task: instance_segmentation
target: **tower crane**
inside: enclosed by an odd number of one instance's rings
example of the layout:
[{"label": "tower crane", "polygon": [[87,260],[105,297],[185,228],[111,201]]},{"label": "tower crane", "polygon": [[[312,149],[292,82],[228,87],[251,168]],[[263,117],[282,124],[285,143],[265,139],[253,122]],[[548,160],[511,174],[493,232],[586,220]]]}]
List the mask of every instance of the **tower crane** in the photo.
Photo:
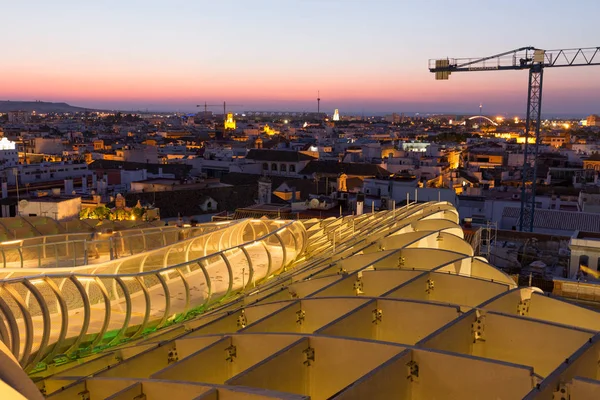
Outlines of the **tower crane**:
[{"label": "tower crane", "polygon": [[[537,177],[537,161],[540,139],[543,69],[554,67],[566,67],[600,65],[600,47],[551,50],[545,50],[532,47],[524,47],[483,58],[471,58],[441,59],[429,60],[429,71],[435,74],[436,80],[447,80],[452,72],[481,71],[512,70],[529,70],[527,105],[524,152],[521,192],[521,208],[519,216],[519,230],[532,232],[534,220],[536,183]],[[536,140],[529,146],[530,137]],[[530,191],[527,188],[531,181]]]}]

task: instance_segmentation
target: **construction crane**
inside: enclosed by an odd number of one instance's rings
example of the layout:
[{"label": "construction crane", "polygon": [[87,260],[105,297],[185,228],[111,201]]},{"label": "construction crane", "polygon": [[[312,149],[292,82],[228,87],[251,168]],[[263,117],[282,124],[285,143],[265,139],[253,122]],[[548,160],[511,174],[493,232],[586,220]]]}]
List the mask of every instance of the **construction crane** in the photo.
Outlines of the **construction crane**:
[{"label": "construction crane", "polygon": [[[221,105],[222,104],[208,104],[205,101],[204,105],[198,105],[195,107],[204,107],[204,112],[206,116],[208,109],[208,107],[220,107]],[[222,105],[223,106],[223,111],[224,119],[227,118],[227,113],[226,111],[227,103],[224,101]],[[234,104],[229,104],[229,106],[234,107],[241,107],[244,105]]]},{"label": "construction crane", "polygon": [[[600,47],[551,50],[544,50],[533,47],[524,47],[483,58],[466,58],[429,60],[429,71],[435,73],[436,80],[447,80],[452,72],[511,70],[529,70],[527,107],[521,193],[521,208],[519,216],[519,230],[532,232],[534,220],[536,183],[537,177],[537,160],[540,138],[542,95],[543,72],[545,68],[600,65]],[[530,147],[529,138],[536,138]],[[530,191],[527,189],[531,181]]]}]

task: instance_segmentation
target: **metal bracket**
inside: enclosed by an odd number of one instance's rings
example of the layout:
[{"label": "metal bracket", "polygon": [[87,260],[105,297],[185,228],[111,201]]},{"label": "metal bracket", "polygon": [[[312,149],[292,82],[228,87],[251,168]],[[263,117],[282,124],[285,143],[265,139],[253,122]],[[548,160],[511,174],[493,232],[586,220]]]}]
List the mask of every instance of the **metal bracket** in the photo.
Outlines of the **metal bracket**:
[{"label": "metal bracket", "polygon": [[142,394],[140,394],[134,397],[133,400],[146,400],[146,396],[143,392]]},{"label": "metal bracket", "polygon": [[529,313],[529,307],[530,305],[531,299],[523,299],[525,300],[521,300],[517,306],[517,314],[523,316],[527,316]]},{"label": "metal bracket", "polygon": [[430,293],[434,290],[435,286],[434,280],[430,279],[428,279],[426,283],[426,290],[425,290],[427,294],[432,294]]},{"label": "metal bracket", "polygon": [[477,314],[477,318],[476,321],[472,323],[472,329],[471,329],[473,337],[473,343],[475,343],[479,341],[481,341],[485,342],[485,316],[484,314],[480,314],[478,310]]},{"label": "metal bracket", "polygon": [[559,383],[557,390],[553,392],[553,400],[567,400],[570,398],[569,393],[569,389],[567,385],[563,383]]},{"label": "metal bracket", "polygon": [[359,295],[364,294],[364,290],[362,278],[361,276],[357,276],[357,280],[355,281],[353,286],[355,294],[358,296]]},{"label": "metal bracket", "polygon": [[348,275],[348,271],[342,267],[340,267],[337,273],[339,274],[337,275],[341,275],[345,276]]},{"label": "metal bracket", "polygon": [[541,383],[543,379],[540,376],[533,374],[531,375],[532,387],[537,387],[537,385]]},{"label": "metal bracket", "polygon": [[247,325],[247,318],[245,314],[245,311],[242,309],[240,314],[237,319],[237,327],[240,328],[245,328]]},{"label": "metal bracket", "polygon": [[174,345],[168,352],[167,357],[168,355],[167,360],[168,364],[169,364],[179,361],[178,354],[176,347]]},{"label": "metal bracket", "polygon": [[418,379],[419,375],[419,366],[417,362],[412,360],[406,364],[408,373],[407,378],[408,379],[412,382],[414,382]]},{"label": "metal bracket", "polygon": [[378,324],[382,321],[382,317],[383,311],[380,309],[375,309],[373,310],[372,311],[372,323],[377,324]]},{"label": "metal bracket", "polygon": [[290,287],[288,287],[288,291],[291,298],[294,299],[298,298],[299,297],[295,290],[294,290]]},{"label": "metal bracket", "polygon": [[296,311],[296,323],[300,325],[302,325],[305,319],[306,312],[304,310],[300,309],[301,310]]},{"label": "metal bracket", "polygon": [[398,263],[397,267],[401,269],[404,268],[406,260],[405,261],[405,257],[400,256],[398,259]]},{"label": "metal bracket", "polygon": [[90,400],[90,393],[87,389],[83,391],[78,393],[78,396],[79,394],[81,400]]},{"label": "metal bracket", "polygon": [[304,365],[309,366],[313,365],[312,364],[315,360],[315,349],[309,346],[307,349],[303,350],[303,353],[305,357]]},{"label": "metal bracket", "polygon": [[237,349],[235,345],[231,345],[225,349],[226,353],[226,361],[233,362],[234,360],[237,356]]}]

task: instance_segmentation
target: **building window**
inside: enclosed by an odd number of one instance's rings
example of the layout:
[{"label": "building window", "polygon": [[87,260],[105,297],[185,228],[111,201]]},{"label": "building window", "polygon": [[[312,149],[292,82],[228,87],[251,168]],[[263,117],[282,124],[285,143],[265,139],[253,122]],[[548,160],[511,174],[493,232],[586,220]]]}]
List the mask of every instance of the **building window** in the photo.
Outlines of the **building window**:
[{"label": "building window", "polygon": [[207,209],[210,209],[208,210],[212,209],[212,204],[210,201],[206,203],[208,204],[206,205]]},{"label": "building window", "polygon": [[290,165],[289,170],[289,172],[296,172],[295,165]]},{"label": "building window", "polygon": [[582,266],[588,267],[589,265],[589,257],[586,255],[581,255],[579,258],[579,265]]},{"label": "building window", "polygon": [[263,163],[263,170],[268,170],[268,163]]},{"label": "building window", "polygon": [[272,171],[277,171],[277,165],[276,163],[272,163],[271,168]]},{"label": "building window", "polygon": [[280,167],[280,171],[282,172],[286,172],[286,166],[285,164],[281,164]]}]

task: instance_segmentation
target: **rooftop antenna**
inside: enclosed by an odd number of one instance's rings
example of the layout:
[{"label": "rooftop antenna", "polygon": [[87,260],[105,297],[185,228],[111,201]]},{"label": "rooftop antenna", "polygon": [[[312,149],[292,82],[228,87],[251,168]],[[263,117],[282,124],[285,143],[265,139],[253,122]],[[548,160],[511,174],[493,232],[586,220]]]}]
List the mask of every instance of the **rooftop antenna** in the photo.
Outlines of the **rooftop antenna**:
[{"label": "rooftop antenna", "polygon": [[320,91],[318,91],[317,104],[317,112],[320,113]]}]

